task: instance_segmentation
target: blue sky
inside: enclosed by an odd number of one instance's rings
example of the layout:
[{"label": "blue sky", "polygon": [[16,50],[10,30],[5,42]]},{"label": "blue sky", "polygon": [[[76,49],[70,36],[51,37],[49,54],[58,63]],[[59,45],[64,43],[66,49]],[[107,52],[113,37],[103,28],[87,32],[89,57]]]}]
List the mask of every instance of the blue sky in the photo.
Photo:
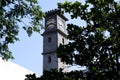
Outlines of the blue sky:
[{"label": "blue sky", "polygon": [[[14,44],[10,45],[10,48],[13,53],[13,55],[15,58],[16,59],[10,61],[17,63],[15,64],[17,64],[22,66],[32,71],[41,75],[42,75],[42,65],[43,67],[42,59],[43,59],[41,54],[43,50],[43,39],[41,35],[43,31],[43,29],[40,34],[38,33],[32,33],[34,34],[30,37],[28,37],[26,32],[23,30],[21,28],[18,36],[20,40],[20,41],[15,42]],[[38,0],[41,7],[44,12],[49,11],[49,10],[57,8],[57,3],[59,2],[63,2],[66,0],[50,0],[52,1],[48,0]],[[68,23],[69,23],[82,24],[80,23],[84,24],[83,22],[79,22],[75,20],[69,20]],[[76,1],[74,0],[68,0],[71,1]],[[85,0],[80,0],[83,1]],[[69,17],[68,15],[67,17]]]}]

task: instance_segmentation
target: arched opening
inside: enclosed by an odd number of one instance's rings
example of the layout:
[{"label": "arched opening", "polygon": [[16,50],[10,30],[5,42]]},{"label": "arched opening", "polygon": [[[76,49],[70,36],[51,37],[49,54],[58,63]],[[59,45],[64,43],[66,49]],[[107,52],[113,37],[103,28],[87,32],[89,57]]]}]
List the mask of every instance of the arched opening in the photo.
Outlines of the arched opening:
[{"label": "arched opening", "polygon": [[64,44],[64,38],[62,38],[62,44]]},{"label": "arched opening", "polygon": [[51,56],[48,56],[48,63],[51,63]]},{"label": "arched opening", "polygon": [[51,39],[52,41],[51,37],[48,37],[48,42],[51,43]]}]

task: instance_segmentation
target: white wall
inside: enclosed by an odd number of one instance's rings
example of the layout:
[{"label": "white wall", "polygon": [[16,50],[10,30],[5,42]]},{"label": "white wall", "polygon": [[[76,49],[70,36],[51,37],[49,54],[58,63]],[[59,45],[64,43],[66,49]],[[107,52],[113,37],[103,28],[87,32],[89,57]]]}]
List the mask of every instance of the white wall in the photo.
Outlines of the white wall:
[{"label": "white wall", "polygon": [[30,74],[31,73],[32,75],[33,72],[22,67],[16,64],[9,61],[3,61],[0,57],[0,80],[25,80],[25,76],[26,74]]}]

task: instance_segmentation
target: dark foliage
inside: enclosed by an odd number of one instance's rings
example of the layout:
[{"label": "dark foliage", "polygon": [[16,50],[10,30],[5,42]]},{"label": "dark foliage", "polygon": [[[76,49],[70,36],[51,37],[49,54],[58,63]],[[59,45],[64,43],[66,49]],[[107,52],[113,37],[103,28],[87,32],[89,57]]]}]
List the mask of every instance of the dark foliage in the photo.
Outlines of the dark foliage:
[{"label": "dark foliage", "polygon": [[[62,80],[119,80],[120,78],[120,4],[119,4],[113,0],[86,0],[86,2],[87,3],[83,4],[78,1],[74,2],[74,3],[67,1],[64,3],[59,3],[58,6],[63,12],[71,14],[70,15],[72,20],[73,19],[80,18],[86,22],[86,24],[87,25],[83,26],[72,24],[68,24],[67,27],[68,34],[67,38],[72,42],[70,42],[66,45],[59,45],[61,46],[57,49],[58,57],[60,57],[62,61],[67,63],[68,64],[72,65],[75,64],[81,66],[86,66],[88,70],[85,72],[79,70],[66,73],[62,73],[58,71],[58,73],[57,73],[53,71],[53,73],[49,72],[43,74],[41,78],[45,77],[44,78],[44,80],[59,80],[60,77],[61,79]],[[67,76],[67,79],[64,78]],[[62,75],[63,77],[60,76]]]},{"label": "dark foliage", "polygon": [[[9,44],[13,44],[14,42],[19,40],[19,38],[17,36],[19,32],[19,28],[22,27],[23,27],[23,28],[28,34],[28,36],[32,36],[31,35],[33,31],[37,32],[41,32],[40,31],[42,27],[41,21],[43,18],[44,14],[41,10],[40,6],[38,4],[37,0],[1,0],[0,3],[0,57],[3,57],[1,58],[8,60],[6,59],[13,58],[12,53],[9,49]],[[30,25],[27,25],[26,22],[23,21],[24,18],[28,18],[26,19],[30,20]],[[25,25],[23,26],[18,26],[18,23],[22,23]]]}]

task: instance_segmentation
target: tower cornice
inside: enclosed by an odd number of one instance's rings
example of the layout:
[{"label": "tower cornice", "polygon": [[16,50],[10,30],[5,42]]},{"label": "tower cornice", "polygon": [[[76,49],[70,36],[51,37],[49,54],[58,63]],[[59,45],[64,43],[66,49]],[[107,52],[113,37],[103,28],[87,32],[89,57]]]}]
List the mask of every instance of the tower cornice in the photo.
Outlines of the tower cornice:
[{"label": "tower cornice", "polygon": [[52,10],[48,11],[44,14],[46,14],[46,17],[57,14],[58,15],[64,19],[65,21],[69,21],[68,20],[62,13],[61,10],[57,9]]},{"label": "tower cornice", "polygon": [[65,37],[67,37],[67,34],[58,29],[57,30],[45,31],[42,35],[41,33],[42,36],[53,33],[59,33]]},{"label": "tower cornice", "polygon": [[57,52],[55,51],[52,51],[48,52],[43,52],[42,55],[52,54],[53,52],[53,54]]}]

